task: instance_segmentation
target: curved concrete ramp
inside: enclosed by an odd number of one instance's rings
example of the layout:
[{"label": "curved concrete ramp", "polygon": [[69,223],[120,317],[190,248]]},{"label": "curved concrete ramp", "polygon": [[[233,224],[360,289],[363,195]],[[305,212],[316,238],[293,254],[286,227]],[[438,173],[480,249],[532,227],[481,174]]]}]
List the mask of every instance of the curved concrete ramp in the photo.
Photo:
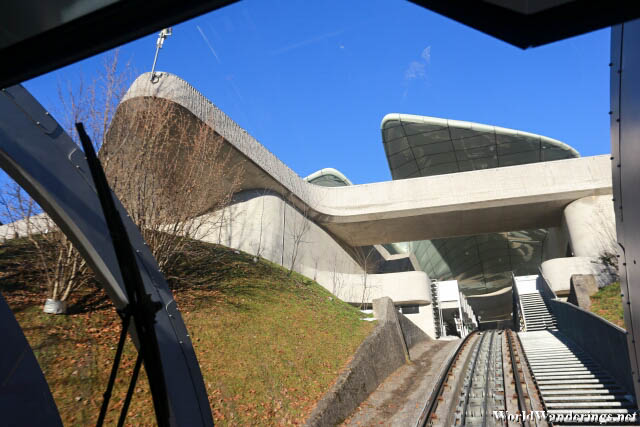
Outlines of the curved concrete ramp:
[{"label": "curved concrete ramp", "polygon": [[410,179],[341,187],[321,187],[307,183],[225,114],[185,81],[171,74],[163,73],[156,83],[151,83],[148,72],[137,79],[124,97],[123,103],[150,97],[169,100],[212,128],[222,136],[239,161],[245,161],[246,168],[243,189],[268,188],[292,199],[301,206],[308,206],[315,221],[340,240],[352,246],[357,246],[539,228],[561,225],[563,208],[569,203],[586,196],[612,193],[610,166],[608,156],[597,156]]}]

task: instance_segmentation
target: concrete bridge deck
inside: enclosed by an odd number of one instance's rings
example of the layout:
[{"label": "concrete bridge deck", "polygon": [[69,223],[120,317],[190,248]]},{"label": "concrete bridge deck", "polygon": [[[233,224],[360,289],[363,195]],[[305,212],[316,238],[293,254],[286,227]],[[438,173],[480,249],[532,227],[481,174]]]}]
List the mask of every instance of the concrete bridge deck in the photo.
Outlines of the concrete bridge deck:
[{"label": "concrete bridge deck", "polygon": [[342,187],[320,187],[306,182],[202,95],[181,78],[164,72],[157,83],[150,83],[149,74],[144,74],[136,80],[122,101],[128,102],[141,97],[154,97],[171,101],[211,127],[222,136],[237,160],[244,162],[246,170],[242,189],[266,188],[276,191],[302,208],[308,208],[309,216],[337,238],[350,245],[355,246],[541,228],[561,225],[563,208],[572,201],[588,196],[612,194],[610,161],[607,155],[554,161],[434,176]]}]

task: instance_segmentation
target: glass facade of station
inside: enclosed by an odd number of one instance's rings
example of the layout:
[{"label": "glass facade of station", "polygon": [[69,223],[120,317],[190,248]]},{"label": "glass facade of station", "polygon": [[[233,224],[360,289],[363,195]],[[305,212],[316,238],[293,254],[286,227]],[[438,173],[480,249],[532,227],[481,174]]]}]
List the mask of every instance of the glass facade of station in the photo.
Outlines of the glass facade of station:
[{"label": "glass facade of station", "polygon": [[[390,114],[383,119],[381,128],[384,147],[393,179],[400,179],[438,175],[578,157],[577,151],[562,142],[539,135],[503,128],[467,122],[411,115]],[[516,275],[537,274],[538,265],[542,262],[542,247],[547,231],[543,229],[519,231],[411,242],[408,247],[415,255],[420,265],[430,278],[440,280],[458,280],[461,289],[467,295],[485,294],[510,286],[512,272]]]},{"label": "glass facade of station", "polygon": [[410,247],[420,265],[431,277],[440,280],[458,280],[460,288],[468,296],[493,292],[511,285],[511,273],[518,275],[537,274],[537,269],[542,261],[542,245],[547,231],[543,229],[516,232],[500,233],[411,242]]}]

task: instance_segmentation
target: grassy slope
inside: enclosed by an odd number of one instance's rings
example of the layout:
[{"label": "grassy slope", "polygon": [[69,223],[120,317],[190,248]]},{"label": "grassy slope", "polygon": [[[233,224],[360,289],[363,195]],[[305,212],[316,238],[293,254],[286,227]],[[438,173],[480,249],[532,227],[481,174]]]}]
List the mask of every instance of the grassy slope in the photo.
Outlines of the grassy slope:
[{"label": "grassy slope", "polygon": [[616,282],[602,288],[595,294],[591,296],[591,303],[590,311],[623,328],[625,328],[623,313],[623,309],[619,282]]},{"label": "grassy slope", "polygon": [[[216,424],[280,424],[301,422],[371,329],[373,323],[361,321],[359,311],[334,298],[320,286],[296,274],[288,276],[284,269],[262,260],[255,264],[249,255],[212,245],[193,243],[189,252],[168,279],[190,332],[203,373]],[[22,241],[0,246],[0,290],[14,311],[44,371],[66,426],[94,424],[108,376],[120,327],[116,313],[102,291],[91,286],[76,295],[70,308],[73,314],[62,316],[43,315],[41,309],[44,293],[43,282],[29,245]],[[126,390],[135,355],[133,345],[128,341],[106,425],[115,424]],[[155,424],[145,375],[141,375],[129,413],[129,421],[136,425]]]}]

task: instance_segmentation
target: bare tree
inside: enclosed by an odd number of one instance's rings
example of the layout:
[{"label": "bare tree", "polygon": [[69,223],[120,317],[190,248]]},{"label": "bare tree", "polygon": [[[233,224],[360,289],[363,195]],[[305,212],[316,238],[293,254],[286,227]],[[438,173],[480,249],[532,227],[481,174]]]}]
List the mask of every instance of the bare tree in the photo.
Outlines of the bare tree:
[{"label": "bare tree", "polygon": [[71,293],[83,285],[87,278],[87,264],[75,249],[73,245],[27,193],[15,181],[8,181],[0,193],[0,206],[3,212],[3,216],[8,220],[8,224],[3,227],[7,233],[3,238],[15,238],[22,237],[27,239],[33,247],[37,262],[44,276],[47,291],[44,312],[58,314],[66,312],[67,302]]},{"label": "bare tree", "polygon": [[363,246],[359,247],[355,247],[353,251],[354,257],[356,261],[361,267],[363,271],[361,274],[361,278],[362,292],[360,300],[361,300],[361,309],[364,309],[370,297],[372,285],[369,279],[369,274],[376,272],[380,261],[377,250],[374,246]]},{"label": "bare tree", "polygon": [[[225,220],[227,213],[227,211],[228,207],[223,207],[219,213],[218,223],[223,224],[226,222]],[[228,242],[223,242],[223,226],[221,225],[218,229],[218,238],[217,243],[221,245],[223,245]],[[231,233],[230,232],[226,238],[230,238]]]},{"label": "bare tree", "polygon": [[[4,229],[11,230],[15,237],[20,236],[26,237],[34,247],[38,262],[44,274],[47,287],[47,300],[44,307],[46,313],[65,313],[69,296],[87,281],[87,264],[68,239],[27,193],[10,179],[7,184],[0,190],[0,201],[5,219],[10,223]],[[101,144],[114,112],[130,81],[131,73],[128,64],[122,65],[116,49],[104,59],[101,70],[88,83],[82,76],[65,85],[59,84],[58,89],[60,109],[54,112],[69,135],[76,139],[75,122],[83,122],[97,149]]]},{"label": "bare tree", "polygon": [[[141,231],[163,271],[167,272],[176,255],[185,249],[188,239],[206,234],[220,225],[225,220],[215,216],[198,217],[205,213],[226,207],[239,186],[243,165],[233,159],[231,150],[225,149],[222,137],[204,123],[195,119],[190,113],[168,101],[156,98],[138,98],[119,104],[129,82],[118,66],[118,55],[116,51],[106,60],[103,72],[88,84],[82,82],[59,89],[64,113],[63,126],[75,137],[74,123],[82,120],[96,146],[111,186]],[[4,193],[3,211],[13,210],[12,222],[19,221],[14,227],[27,228],[27,234],[37,249],[47,278],[48,298],[58,305],[54,312],[64,312],[68,296],[83,283],[86,264],[64,235],[46,216],[38,216],[42,211],[32,200],[15,189]]]},{"label": "bare tree", "polygon": [[334,253],[332,264],[331,281],[332,279],[332,294],[340,298],[344,299],[344,296],[340,295],[344,286],[345,279],[343,273],[339,271],[338,260],[338,254]]},{"label": "bare tree", "polygon": [[[288,274],[291,275],[299,258],[302,245],[308,243],[305,239],[310,229],[311,221],[309,217],[310,211],[307,203],[303,203],[300,209],[295,208],[293,196],[290,194],[287,198],[287,202],[284,203],[284,229],[285,237],[289,237],[291,244],[290,260],[288,264],[289,270]],[[284,243],[283,239],[283,257],[285,252]],[[286,215],[288,210],[291,215]]]},{"label": "bare tree", "polygon": [[598,249],[599,253],[598,258],[600,262],[604,265],[609,275],[615,280],[619,280],[618,251],[617,236],[615,226],[615,220],[613,212],[607,210],[610,206],[608,203],[597,207],[590,219],[590,232],[596,239],[599,245]]},{"label": "bare tree", "polygon": [[65,130],[78,143],[75,123],[82,122],[97,151],[99,150],[118,106],[134,78],[134,72],[130,63],[121,61],[119,50],[116,49],[104,57],[100,70],[88,81],[81,75],[73,81],[68,81],[64,84],[58,83],[58,97],[60,105],[59,110],[54,112],[56,116],[60,117],[61,123]]},{"label": "bare tree", "polygon": [[315,251],[311,253],[311,255],[313,262],[313,268],[314,268],[313,273],[314,275],[312,280],[317,281],[318,271],[321,255]]},{"label": "bare tree", "polygon": [[141,231],[161,269],[167,272],[175,255],[185,250],[188,239],[205,236],[216,231],[223,225],[226,215],[203,215],[209,212],[223,210],[230,204],[233,195],[239,188],[244,168],[242,163],[233,157],[233,151],[225,147],[223,138],[208,125],[195,118],[181,107],[165,99],[153,98],[137,98],[125,102],[119,106],[100,153],[111,186]]},{"label": "bare tree", "polygon": [[263,238],[264,224],[265,206],[265,202],[266,196],[270,193],[268,189],[263,189],[258,192],[260,199],[261,205],[260,214],[259,231],[258,240],[256,243],[255,256],[256,262],[261,257],[263,248]]}]

